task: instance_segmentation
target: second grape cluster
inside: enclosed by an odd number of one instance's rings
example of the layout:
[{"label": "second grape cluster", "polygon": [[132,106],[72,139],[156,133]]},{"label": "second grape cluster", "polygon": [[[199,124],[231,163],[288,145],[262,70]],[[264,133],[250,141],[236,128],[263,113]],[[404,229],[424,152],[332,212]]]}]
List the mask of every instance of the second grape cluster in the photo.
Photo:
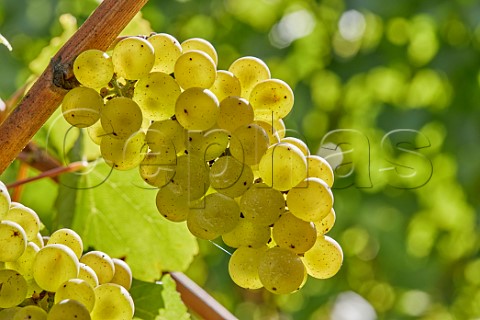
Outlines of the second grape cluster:
[{"label": "second grape cluster", "polygon": [[332,227],[335,221],[331,188],[334,177],[332,169],[325,159],[311,154],[306,144],[300,139],[285,136],[286,131],[283,119],[292,109],[294,102],[293,90],[282,80],[272,78],[268,66],[256,57],[243,57],[234,61],[227,70],[217,70],[217,53],[211,42],[195,37],[180,43],[170,34],[154,34],[147,37],[128,37],[119,41],[109,53],[96,50],[85,51],[76,58],[73,68],[76,79],[83,85],[68,92],[62,103],[63,116],[71,125],[87,129],[92,140],[97,144],[106,163],[118,170],[129,170],[137,167],[144,181],[158,189],[156,204],[161,215],[170,221],[179,222],[185,221],[191,233],[199,238],[211,240],[221,237],[226,245],[236,249],[229,262],[229,272],[234,282],[244,288],[255,289],[263,287],[277,294],[293,292],[302,287],[308,275],[325,280],[337,273],[343,261],[342,249],[335,240],[325,235]]}]

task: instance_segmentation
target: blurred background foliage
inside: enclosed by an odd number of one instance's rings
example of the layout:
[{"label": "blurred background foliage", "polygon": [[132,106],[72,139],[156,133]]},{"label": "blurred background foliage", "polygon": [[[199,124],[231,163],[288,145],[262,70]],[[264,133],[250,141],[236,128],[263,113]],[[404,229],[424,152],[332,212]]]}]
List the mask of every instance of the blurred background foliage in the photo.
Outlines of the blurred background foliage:
[{"label": "blurred background foliage", "polygon": [[[386,3],[379,0],[229,0],[165,1],[151,0],[141,13],[155,31],[170,33],[181,41],[191,37],[202,37],[214,43],[219,55],[219,68],[225,69],[239,56],[252,55],[267,61],[273,77],[285,80],[294,88],[296,103],[286,122],[289,134],[304,139],[312,150],[326,157],[337,168],[334,189],[337,223],[331,234],[344,247],[345,261],[341,272],[330,280],[310,280],[300,292],[286,296],[273,296],[261,290],[250,292],[236,287],[227,275],[228,255],[208,242],[200,241],[200,252],[187,273],[241,319],[327,319],[342,320],[397,319],[480,319],[480,267],[478,223],[480,178],[480,110],[478,105],[480,77],[480,3],[470,0],[432,1],[403,0]],[[0,0],[0,31],[14,47],[12,53],[0,45],[0,96],[4,101],[26,82],[35,66],[29,66],[51,39],[64,31],[59,16],[69,12],[81,24],[99,3],[91,0]],[[55,197],[40,197],[33,192],[26,192],[22,201],[47,212]]]}]

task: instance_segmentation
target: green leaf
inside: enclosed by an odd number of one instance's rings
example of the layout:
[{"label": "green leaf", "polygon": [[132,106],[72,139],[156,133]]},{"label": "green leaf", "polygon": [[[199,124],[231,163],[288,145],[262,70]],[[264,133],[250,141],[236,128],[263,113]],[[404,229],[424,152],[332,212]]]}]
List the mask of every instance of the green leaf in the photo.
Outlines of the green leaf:
[{"label": "green leaf", "polygon": [[150,320],[155,320],[159,313],[159,310],[164,307],[164,302],[160,298],[164,290],[162,285],[160,284],[149,282],[144,282],[133,278],[132,286],[129,291],[134,301],[135,307],[135,319]]},{"label": "green leaf", "polygon": [[196,239],[188,230],[185,223],[175,223],[165,220],[157,211],[155,202],[156,190],[143,188],[143,182],[139,175],[137,170],[111,172],[111,168],[103,162],[81,177],[77,190],[74,186],[70,186],[72,192],[76,192],[76,202],[72,228],[80,234],[84,242],[86,248],[90,247],[104,251],[114,257],[124,257],[131,268],[135,278],[145,281],[151,281],[159,279],[163,271],[184,270],[190,265],[194,255],[198,253],[198,245]]},{"label": "green leaf", "polygon": [[170,275],[166,274],[162,279],[164,289],[162,292],[162,297],[164,302],[165,308],[160,309],[159,316],[157,316],[156,320],[186,320],[190,319],[190,315],[186,307],[181,299],[178,291],[176,291],[176,286],[175,282]]},{"label": "green leaf", "polygon": [[0,44],[6,45],[5,46],[9,49],[7,50],[12,51],[12,47],[11,45],[5,37],[1,34],[0,35]]}]

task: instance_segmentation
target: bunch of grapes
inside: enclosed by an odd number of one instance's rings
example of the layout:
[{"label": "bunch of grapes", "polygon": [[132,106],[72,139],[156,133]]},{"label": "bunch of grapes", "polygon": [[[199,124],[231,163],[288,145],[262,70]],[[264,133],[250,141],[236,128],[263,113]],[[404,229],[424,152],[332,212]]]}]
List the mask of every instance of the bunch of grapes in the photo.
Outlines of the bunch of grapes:
[{"label": "bunch of grapes", "polygon": [[83,252],[83,243],[79,235],[70,229],[60,229],[54,232],[48,237],[44,237],[40,234],[41,222],[35,211],[17,202],[12,202],[4,184],[0,181],[0,320],[108,320],[132,320],[134,313],[134,303],[128,291],[132,282],[132,274],[128,265],[122,260],[109,257],[106,253],[98,251]]},{"label": "bunch of grapes", "polygon": [[204,39],[193,38],[180,43],[169,34],[154,34],[147,37],[130,37],[120,40],[109,53],[93,50],[84,51],[75,59],[73,71],[81,86],[70,91],[62,102],[63,115],[71,125],[87,129],[91,138],[99,147],[104,160],[114,169],[129,170],[138,167],[139,173],[145,182],[158,189],[156,204],[161,215],[170,221],[179,222],[185,221],[192,234],[199,238],[211,240],[221,237],[225,244],[236,249],[229,262],[229,270],[232,280],[241,287],[253,289],[264,287],[273,293],[289,293],[299,289],[305,282],[308,275],[322,279],[332,277],[340,268],[343,258],[342,250],[336,241],[325,235],[333,226],[335,218],[331,188],[334,177],[332,169],[325,159],[310,153],[306,144],[300,139],[285,136],[284,118],[292,109],[294,102],[293,90],[284,81],[272,78],[268,66],[260,59],[248,56],[237,59],[225,70],[217,70],[217,53],[212,44]]}]

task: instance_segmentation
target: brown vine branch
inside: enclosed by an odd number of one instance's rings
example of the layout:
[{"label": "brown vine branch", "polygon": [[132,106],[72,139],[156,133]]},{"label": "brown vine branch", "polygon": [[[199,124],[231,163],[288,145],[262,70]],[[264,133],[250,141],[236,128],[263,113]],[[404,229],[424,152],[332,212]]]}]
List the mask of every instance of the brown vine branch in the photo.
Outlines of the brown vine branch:
[{"label": "brown vine branch", "polygon": [[52,59],[49,65],[15,109],[3,122],[0,127],[0,174],[6,169],[60,104],[63,97],[72,86],[71,77],[71,67],[76,56],[83,51],[89,49],[106,50],[135,15],[149,0],[104,0],[73,36],[67,42]]}]

